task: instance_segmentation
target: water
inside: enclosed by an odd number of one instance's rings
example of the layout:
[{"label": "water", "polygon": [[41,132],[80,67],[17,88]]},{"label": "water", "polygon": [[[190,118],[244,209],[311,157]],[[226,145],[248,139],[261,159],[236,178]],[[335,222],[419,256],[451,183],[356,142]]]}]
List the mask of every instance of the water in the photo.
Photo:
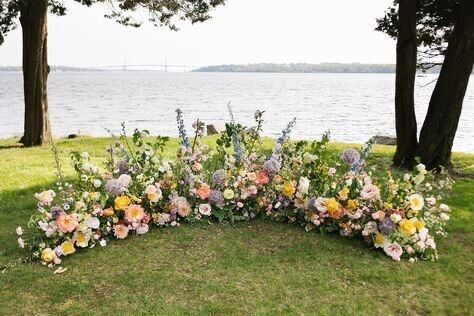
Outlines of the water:
[{"label": "water", "polygon": [[[266,111],[264,133],[276,137],[292,117],[297,117],[297,123],[293,134],[293,138],[316,138],[329,129],[334,140],[357,142],[362,142],[377,134],[384,135],[395,135],[394,120],[394,74],[267,74],[245,73],[171,73],[149,72],[53,72],[49,80],[49,103],[53,134],[61,136],[80,131],[89,135],[107,135],[104,127],[113,130],[119,130],[121,121],[125,121],[129,128],[147,128],[154,134],[177,135],[174,110],[179,106],[184,112],[184,117],[188,126],[197,118],[221,126],[228,120],[227,103],[231,102],[236,119],[249,126],[253,124],[253,112],[258,109]],[[0,137],[21,135],[23,124],[22,74],[0,72]],[[467,90],[460,122],[454,145],[455,150],[474,152],[474,77]],[[421,88],[437,76],[417,77],[416,106],[419,128],[425,115],[434,84]]]}]

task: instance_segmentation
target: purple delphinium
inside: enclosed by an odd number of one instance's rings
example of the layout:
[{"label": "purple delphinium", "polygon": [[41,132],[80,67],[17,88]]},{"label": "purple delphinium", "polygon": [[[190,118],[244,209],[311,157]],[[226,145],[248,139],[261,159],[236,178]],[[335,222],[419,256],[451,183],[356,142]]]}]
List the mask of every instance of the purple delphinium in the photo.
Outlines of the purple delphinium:
[{"label": "purple delphinium", "polygon": [[395,225],[392,220],[388,217],[384,219],[379,223],[379,229],[382,234],[387,235],[391,233],[394,230],[395,226]]},{"label": "purple delphinium", "polygon": [[273,175],[279,172],[281,167],[281,163],[276,159],[273,157],[272,157],[263,163],[263,169],[267,174],[272,175]]},{"label": "purple delphinium", "polygon": [[218,190],[211,190],[209,197],[209,202],[214,205],[218,205],[219,206],[224,204],[224,198],[222,192]]},{"label": "purple delphinium", "polygon": [[350,166],[351,166],[357,163],[360,159],[360,155],[358,151],[354,149],[350,148],[346,148],[348,149],[344,149],[341,157],[344,162]]}]

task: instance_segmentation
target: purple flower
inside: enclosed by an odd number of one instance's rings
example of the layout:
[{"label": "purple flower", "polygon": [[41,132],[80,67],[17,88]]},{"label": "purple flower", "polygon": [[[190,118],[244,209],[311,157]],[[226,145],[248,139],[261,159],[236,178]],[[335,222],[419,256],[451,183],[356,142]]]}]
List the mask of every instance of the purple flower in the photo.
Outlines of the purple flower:
[{"label": "purple flower", "polygon": [[221,169],[214,171],[212,178],[215,184],[220,186],[224,185],[226,180],[227,176],[225,171]]},{"label": "purple flower", "polygon": [[60,214],[65,212],[61,207],[57,206],[52,206],[50,210],[50,214],[53,219],[57,219],[55,218]]},{"label": "purple flower", "polygon": [[395,226],[392,220],[388,217],[387,217],[379,223],[379,229],[382,234],[387,235],[388,235],[394,230]]},{"label": "purple flower", "polygon": [[350,148],[346,149],[344,149],[341,157],[343,161],[347,164],[351,166],[357,163],[360,159],[360,155],[358,151],[354,149]]},{"label": "purple flower", "polygon": [[211,190],[209,197],[209,202],[214,205],[218,205],[219,206],[224,204],[224,198],[222,192],[218,190]]},{"label": "purple flower", "polygon": [[281,167],[281,165],[279,161],[273,157],[272,157],[263,163],[263,169],[267,174],[272,175],[273,175],[279,172]]}]

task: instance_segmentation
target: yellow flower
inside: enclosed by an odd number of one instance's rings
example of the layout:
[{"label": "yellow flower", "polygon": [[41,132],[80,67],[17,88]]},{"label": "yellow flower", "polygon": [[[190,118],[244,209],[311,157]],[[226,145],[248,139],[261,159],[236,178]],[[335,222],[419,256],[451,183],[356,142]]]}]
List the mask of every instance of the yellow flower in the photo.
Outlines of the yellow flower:
[{"label": "yellow flower", "polygon": [[413,222],[409,220],[405,219],[402,219],[399,223],[401,233],[405,235],[406,236],[410,236],[416,232],[416,228]]},{"label": "yellow flower", "polygon": [[327,210],[329,213],[333,213],[337,211],[340,207],[340,204],[334,199],[336,198],[330,198],[325,200],[325,206]]},{"label": "yellow flower", "polygon": [[351,199],[350,198],[347,202],[347,207],[345,207],[349,210],[353,210],[357,208],[358,204],[357,200]]},{"label": "yellow flower", "polygon": [[126,195],[124,196],[120,196],[115,199],[114,202],[115,209],[124,211],[131,203],[131,199],[127,196]]},{"label": "yellow flower", "polygon": [[235,192],[231,189],[226,189],[223,194],[224,198],[228,200],[233,199],[235,194],[233,193]]},{"label": "yellow flower", "polygon": [[339,191],[339,198],[340,200],[344,200],[348,199],[349,188],[345,187]]},{"label": "yellow flower", "polygon": [[74,253],[76,250],[74,246],[74,243],[70,240],[66,240],[61,244],[61,248],[64,255],[68,255]]},{"label": "yellow flower", "polygon": [[374,238],[374,243],[375,247],[380,248],[378,247],[383,247],[386,241],[386,237],[383,235],[377,232]]},{"label": "yellow flower", "polygon": [[417,230],[419,231],[425,227],[425,223],[422,220],[414,219],[414,224]]},{"label": "yellow flower", "polygon": [[47,248],[43,250],[41,254],[41,259],[46,263],[48,263],[54,260],[56,256],[55,252],[51,248]]},{"label": "yellow flower", "polygon": [[289,197],[293,196],[296,190],[292,183],[289,181],[285,181],[284,185],[283,186],[283,194]]},{"label": "yellow flower", "polygon": [[391,203],[386,203],[388,202],[384,203],[383,207],[386,209],[392,209],[393,208],[393,204]]}]

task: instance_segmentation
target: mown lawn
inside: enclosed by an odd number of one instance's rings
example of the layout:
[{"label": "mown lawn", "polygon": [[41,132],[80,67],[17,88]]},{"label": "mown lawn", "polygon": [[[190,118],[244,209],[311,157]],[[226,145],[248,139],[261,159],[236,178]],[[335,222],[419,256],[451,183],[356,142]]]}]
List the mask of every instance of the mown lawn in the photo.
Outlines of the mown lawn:
[{"label": "mown lawn", "polygon": [[[457,177],[453,193],[446,202],[454,209],[449,226],[450,237],[438,244],[440,258],[439,262],[400,263],[394,262],[379,251],[370,250],[362,241],[343,239],[336,235],[320,235],[305,232],[301,227],[257,220],[233,225],[207,224],[155,230],[146,235],[112,242],[105,248],[87,250],[64,260],[64,266],[69,269],[63,274],[53,276],[53,271],[38,264],[23,264],[0,275],[0,315],[21,314],[133,314],[141,313],[166,314],[296,314],[430,314],[437,315],[472,314],[474,287],[473,261],[474,241],[472,209],[474,205],[474,155],[456,154],[454,159],[458,172],[464,177]],[[26,149],[15,147],[13,140],[0,140],[0,266],[19,257],[16,241],[15,228],[20,225],[24,226],[35,209],[34,193],[51,186],[54,180],[51,151],[49,147]],[[66,174],[72,175],[67,154],[73,150],[88,151],[92,156],[103,157],[105,146],[111,140],[103,138],[82,138],[71,140],[57,140]],[[381,167],[388,168],[393,147],[376,146],[371,159]],[[178,147],[175,140],[166,153],[171,157]],[[332,150],[340,150],[344,144],[331,144]]]}]

